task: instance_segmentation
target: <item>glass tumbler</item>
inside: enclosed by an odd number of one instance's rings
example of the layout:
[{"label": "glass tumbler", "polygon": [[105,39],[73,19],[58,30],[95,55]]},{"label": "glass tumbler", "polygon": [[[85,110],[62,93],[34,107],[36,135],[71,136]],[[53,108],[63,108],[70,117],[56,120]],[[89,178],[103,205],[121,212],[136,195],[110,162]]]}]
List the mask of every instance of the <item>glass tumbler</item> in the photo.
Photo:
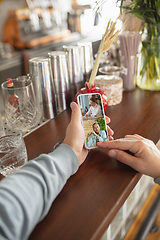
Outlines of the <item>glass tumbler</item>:
[{"label": "glass tumbler", "polygon": [[37,124],[38,120],[38,111],[37,109],[35,95],[34,90],[31,79],[17,78],[19,79],[13,79],[12,81],[14,85],[14,94],[18,100],[18,102],[16,106],[9,101],[9,98],[11,94],[7,85],[7,82],[2,83],[1,88],[2,86],[2,91],[4,103],[4,107],[6,120],[7,124],[8,127],[20,130],[23,132],[25,132],[29,130],[35,126]]},{"label": "glass tumbler", "polygon": [[135,89],[136,85],[136,70],[135,72],[136,66],[136,56],[121,56],[121,60],[120,58],[121,64],[121,76],[123,80],[123,86],[124,90],[128,91],[133,90]]},{"label": "glass tumbler", "polygon": [[4,135],[4,128],[2,119],[1,112],[0,113],[0,137]]},{"label": "glass tumbler", "polygon": [[0,172],[3,176],[7,176],[12,173],[19,169],[22,166],[28,161],[27,152],[24,140],[22,134],[19,130],[15,130],[9,130],[4,136],[0,137]]}]

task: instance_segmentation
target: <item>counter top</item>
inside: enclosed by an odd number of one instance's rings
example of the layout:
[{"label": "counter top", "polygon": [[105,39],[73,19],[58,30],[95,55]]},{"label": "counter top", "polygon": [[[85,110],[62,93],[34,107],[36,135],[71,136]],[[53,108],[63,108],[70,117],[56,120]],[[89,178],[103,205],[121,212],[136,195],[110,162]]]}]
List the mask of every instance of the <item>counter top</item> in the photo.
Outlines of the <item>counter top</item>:
[{"label": "counter top", "polygon": [[[73,240],[98,240],[107,228],[141,177],[141,174],[136,172],[131,168],[111,158],[107,154],[107,150],[94,149],[89,152],[86,160],[75,174],[69,179],[64,187],[53,203],[51,209],[47,215],[35,228],[30,236],[29,240],[35,239],[42,240],[64,239]],[[160,137],[160,92],[155,92],[145,91],[137,88],[133,91],[123,92],[123,101],[119,104],[114,106],[110,106],[106,109],[106,113],[112,120],[110,126],[115,131],[114,138],[124,137],[127,134],[132,134],[136,133],[152,140],[156,143]],[[41,154],[50,152],[54,144],[64,139],[66,128],[70,120],[70,110],[67,110],[24,138],[27,147],[29,160]]]}]

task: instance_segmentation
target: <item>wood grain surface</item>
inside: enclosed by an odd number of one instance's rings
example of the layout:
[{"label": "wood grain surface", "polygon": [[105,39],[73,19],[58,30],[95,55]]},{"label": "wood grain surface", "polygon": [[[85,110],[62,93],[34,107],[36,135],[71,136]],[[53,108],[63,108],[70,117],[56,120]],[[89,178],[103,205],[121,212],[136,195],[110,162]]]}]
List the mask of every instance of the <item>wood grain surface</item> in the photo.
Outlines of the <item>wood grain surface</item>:
[{"label": "wood grain surface", "polygon": [[[69,180],[53,203],[51,209],[47,215],[34,229],[29,239],[34,240],[36,239],[41,240],[90,240],[100,239],[106,229],[113,219],[116,214],[139,180],[141,175],[129,167],[107,156],[107,150],[94,149],[89,152],[86,160],[79,169]],[[112,120],[110,124],[115,133],[113,138],[118,138],[123,137],[127,134],[132,134],[136,133],[152,140],[156,143],[160,137],[160,92],[153,92],[141,90],[137,87],[134,91],[123,92],[123,98],[121,103],[115,106],[110,106],[106,109],[106,113]],[[66,128],[70,120],[70,110],[67,110],[38,129],[29,135],[25,137],[25,142],[27,147],[29,159],[36,157],[42,153],[47,153],[51,151],[55,143],[64,139]]]},{"label": "wood grain surface", "polygon": [[[99,239],[102,235],[137,183],[141,175],[129,167],[107,156],[107,150],[94,149],[89,152],[86,160],[75,174],[69,179],[61,192],[55,200],[47,216],[36,226],[29,239],[50,240],[56,239],[61,240],[80,240]],[[160,137],[160,92],[153,92],[141,90],[137,87],[134,91],[128,92],[123,92],[123,99],[121,103],[115,106],[110,106],[106,109],[106,113],[113,121],[109,124],[115,133],[113,138],[118,138],[123,137],[127,134],[132,134],[136,133],[152,140],[156,143]],[[55,143],[63,139],[65,135],[65,131],[70,119],[70,110],[62,113],[57,117],[26,137],[25,140],[28,151],[29,159],[33,158],[44,152],[49,152]]]}]

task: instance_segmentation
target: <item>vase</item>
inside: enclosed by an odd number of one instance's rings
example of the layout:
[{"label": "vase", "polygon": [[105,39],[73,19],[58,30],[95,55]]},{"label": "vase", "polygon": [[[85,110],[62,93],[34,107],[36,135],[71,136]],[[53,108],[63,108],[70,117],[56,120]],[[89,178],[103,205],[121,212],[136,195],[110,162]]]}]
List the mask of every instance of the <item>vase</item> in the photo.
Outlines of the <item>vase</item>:
[{"label": "vase", "polygon": [[155,25],[149,24],[147,24],[146,27],[145,37],[141,44],[141,49],[138,55],[137,66],[136,73],[137,71],[137,86],[142,89],[146,90],[155,91],[159,91],[160,89],[160,27]]}]

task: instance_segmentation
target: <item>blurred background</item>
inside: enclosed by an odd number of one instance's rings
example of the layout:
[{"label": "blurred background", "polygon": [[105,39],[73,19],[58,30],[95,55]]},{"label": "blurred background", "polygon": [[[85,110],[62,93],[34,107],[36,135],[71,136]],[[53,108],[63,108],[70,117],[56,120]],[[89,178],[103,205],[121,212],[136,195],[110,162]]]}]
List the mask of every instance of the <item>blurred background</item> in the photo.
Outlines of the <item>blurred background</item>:
[{"label": "blurred background", "polygon": [[[29,70],[28,62],[30,58],[37,57],[46,57],[50,51],[62,50],[63,44],[74,44],[81,41],[88,41],[92,42],[93,52],[94,56],[96,53],[105,27],[109,19],[115,20],[119,15],[119,8],[116,3],[116,0],[107,0],[104,4],[99,6],[98,10],[100,14],[96,14],[96,0],[90,0],[86,1],[82,0],[35,0],[0,0],[0,84],[5,81],[7,77],[14,78],[28,74]],[[3,105],[1,90],[0,91],[0,108],[2,111],[2,103]]]}]

